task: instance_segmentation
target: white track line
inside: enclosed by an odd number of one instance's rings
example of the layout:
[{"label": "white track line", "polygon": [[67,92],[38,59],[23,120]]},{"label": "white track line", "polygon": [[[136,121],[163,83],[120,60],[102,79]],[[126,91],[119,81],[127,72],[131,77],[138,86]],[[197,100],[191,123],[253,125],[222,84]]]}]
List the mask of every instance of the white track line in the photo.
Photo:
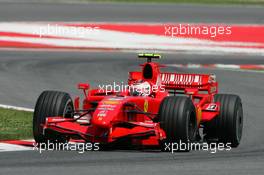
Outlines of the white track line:
[{"label": "white track line", "polygon": [[9,105],[0,104],[0,108],[8,109],[12,109],[20,111],[33,112],[34,112],[34,109],[22,107],[20,107]]},{"label": "white track line", "polygon": [[[33,140],[20,140],[23,141],[28,141],[30,145],[29,146],[21,145],[20,145],[16,143],[7,143],[5,142],[3,143],[2,144],[0,140],[0,152],[23,151],[35,151],[39,152],[39,148],[38,150],[35,146],[35,141]],[[61,150],[64,151],[71,151],[71,147],[75,148],[76,146],[76,150],[72,150],[75,151],[84,151],[80,148],[83,148],[84,145],[83,144],[85,143],[75,142],[70,141],[65,149]],[[45,151],[47,150],[42,150],[42,152]],[[52,151],[54,150],[50,150],[48,151]],[[59,148],[54,149],[55,150]]]},{"label": "white track line", "polygon": [[32,150],[32,147],[23,146],[19,145],[4,143],[0,143],[0,152],[15,151],[23,151]]}]

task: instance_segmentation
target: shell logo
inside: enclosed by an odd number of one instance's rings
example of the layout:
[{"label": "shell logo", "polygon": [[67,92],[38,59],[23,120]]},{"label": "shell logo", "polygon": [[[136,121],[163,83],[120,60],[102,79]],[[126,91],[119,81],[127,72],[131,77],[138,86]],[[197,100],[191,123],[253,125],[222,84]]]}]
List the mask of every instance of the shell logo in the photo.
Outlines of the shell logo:
[{"label": "shell logo", "polygon": [[109,100],[105,101],[104,100],[103,104],[110,105],[116,105],[120,103],[119,101]]},{"label": "shell logo", "polygon": [[202,116],[202,110],[199,106],[197,109],[197,117],[198,123],[200,123]]},{"label": "shell logo", "polygon": [[144,105],[144,112],[147,112],[148,110],[148,100],[145,100]]}]

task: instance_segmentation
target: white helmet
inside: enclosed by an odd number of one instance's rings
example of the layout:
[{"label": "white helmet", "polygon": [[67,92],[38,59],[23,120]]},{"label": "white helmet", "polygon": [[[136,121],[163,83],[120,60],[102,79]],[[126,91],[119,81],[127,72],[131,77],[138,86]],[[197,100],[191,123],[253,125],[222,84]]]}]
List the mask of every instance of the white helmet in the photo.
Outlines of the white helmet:
[{"label": "white helmet", "polygon": [[138,81],[133,84],[129,87],[130,94],[134,96],[149,96],[151,92],[151,86],[149,82],[145,81],[145,82],[141,80],[142,81]]}]

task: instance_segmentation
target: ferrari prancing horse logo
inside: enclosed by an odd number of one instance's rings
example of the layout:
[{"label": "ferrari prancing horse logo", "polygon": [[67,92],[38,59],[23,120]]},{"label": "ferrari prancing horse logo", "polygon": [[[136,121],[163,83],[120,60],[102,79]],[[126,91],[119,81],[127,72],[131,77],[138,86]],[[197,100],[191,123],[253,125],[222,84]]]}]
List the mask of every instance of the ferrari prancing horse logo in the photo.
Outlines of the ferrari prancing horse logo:
[{"label": "ferrari prancing horse logo", "polygon": [[148,100],[145,100],[144,105],[144,112],[147,112],[148,110]]}]

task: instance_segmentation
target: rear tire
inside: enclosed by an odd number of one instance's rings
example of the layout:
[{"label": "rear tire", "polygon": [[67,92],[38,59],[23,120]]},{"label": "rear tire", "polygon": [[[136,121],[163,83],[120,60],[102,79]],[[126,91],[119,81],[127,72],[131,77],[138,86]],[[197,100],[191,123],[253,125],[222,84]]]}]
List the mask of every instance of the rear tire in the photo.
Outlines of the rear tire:
[{"label": "rear tire", "polygon": [[43,92],[42,92],[37,101],[34,112],[33,117],[33,134],[34,138],[37,143],[46,143],[47,141],[54,142],[63,142],[63,143],[68,141],[68,138],[65,136],[63,136],[58,133],[51,131],[43,132],[43,126],[45,123],[47,117],[58,116],[62,116],[66,118],[70,118],[73,117],[73,110],[74,112],[73,103],[71,98],[68,93],[63,92],[51,91],[45,91]]},{"label": "rear tire", "polygon": [[231,147],[237,147],[240,143],[242,135],[243,125],[243,112],[242,105],[240,97],[236,95],[222,94],[218,94],[214,96],[215,103],[216,102],[220,102],[220,112],[219,116],[218,116],[211,121],[205,124],[204,132],[206,133],[205,138],[210,144],[213,140],[214,141],[221,143],[227,144],[229,143]]},{"label": "rear tire", "polygon": [[182,143],[185,144],[186,148],[184,149],[177,149],[177,151],[190,151],[188,144],[194,141],[195,141],[195,139],[197,128],[197,124],[195,108],[190,98],[186,97],[169,96],[169,97],[164,98],[160,105],[159,114],[160,125],[163,130],[165,131],[166,135],[166,140],[163,140],[161,144],[163,151],[167,151],[163,149],[165,148],[166,150],[165,144],[168,145],[173,143],[177,143],[179,148],[181,142]]}]

